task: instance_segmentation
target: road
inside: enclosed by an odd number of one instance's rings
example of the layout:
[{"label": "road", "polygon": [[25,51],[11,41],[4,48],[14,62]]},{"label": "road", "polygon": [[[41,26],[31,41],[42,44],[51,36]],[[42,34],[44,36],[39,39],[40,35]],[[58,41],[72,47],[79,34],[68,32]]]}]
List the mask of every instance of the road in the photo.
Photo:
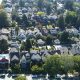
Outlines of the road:
[{"label": "road", "polygon": [[[8,74],[5,74],[5,78],[2,79],[1,77],[0,80],[14,80],[11,75],[11,77],[8,77]],[[27,75],[26,77],[28,80],[32,80],[32,79],[31,75]]]}]

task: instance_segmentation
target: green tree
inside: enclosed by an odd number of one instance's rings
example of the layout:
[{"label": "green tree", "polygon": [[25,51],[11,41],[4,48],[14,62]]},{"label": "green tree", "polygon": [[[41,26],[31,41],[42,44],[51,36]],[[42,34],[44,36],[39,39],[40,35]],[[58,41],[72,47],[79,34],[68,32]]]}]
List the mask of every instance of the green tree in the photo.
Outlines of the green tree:
[{"label": "green tree", "polygon": [[19,5],[21,8],[24,7],[25,4],[23,0],[20,0],[19,3]]},{"label": "green tree", "polygon": [[7,15],[2,9],[0,12],[0,28],[7,27],[11,26],[9,24],[9,23]]},{"label": "green tree", "polygon": [[51,11],[51,5],[49,4],[47,4],[46,9],[47,15],[50,15]]},{"label": "green tree", "polygon": [[4,51],[8,50],[8,44],[7,40],[3,39],[1,40],[0,41],[0,51]]},{"label": "green tree", "polygon": [[73,72],[74,68],[74,64],[73,57],[72,55],[66,55],[68,54],[64,55],[66,54],[62,55],[61,56],[60,60],[61,68],[62,73],[66,74],[67,76],[68,72]]},{"label": "green tree", "polygon": [[18,24],[15,28],[16,33],[18,36],[19,29]]},{"label": "green tree", "polygon": [[66,29],[65,28],[65,20],[63,16],[64,15],[60,15],[59,20],[58,18],[57,24],[60,28],[62,30]]},{"label": "green tree", "polygon": [[13,73],[20,73],[21,71],[20,64],[16,64],[13,66],[11,66],[11,69]]},{"label": "green tree", "polygon": [[76,22],[76,28],[79,29],[80,25],[80,15],[79,15]]},{"label": "green tree", "polygon": [[72,10],[70,11],[74,10],[73,5],[73,1],[67,0],[65,3],[64,7],[66,8],[64,9]]},{"label": "green tree", "polygon": [[20,51],[26,50],[25,49],[25,42],[21,43]]},{"label": "green tree", "polygon": [[16,21],[13,21],[12,23],[12,27],[16,27],[17,24]]},{"label": "green tree", "polygon": [[32,48],[32,45],[30,40],[28,39],[27,38],[25,45],[25,50],[30,51],[30,48]]},{"label": "green tree", "polygon": [[38,0],[38,7],[41,11],[44,6],[44,0]]},{"label": "green tree", "polygon": [[79,76],[80,74],[80,56],[75,56],[73,57],[74,61],[74,68],[78,73],[79,71]]},{"label": "green tree", "polygon": [[48,35],[46,39],[46,44],[48,45],[52,45],[52,39],[53,41],[52,36]]},{"label": "green tree", "polygon": [[27,15],[23,15],[22,18],[22,22],[24,27],[29,27],[29,21],[26,16]]},{"label": "green tree", "polygon": [[70,42],[68,42],[69,40],[69,33],[64,31],[61,35],[60,39],[61,43],[65,44],[64,43],[66,44]]},{"label": "green tree", "polygon": [[18,76],[15,80],[29,80],[25,78],[27,77],[25,76],[23,76],[22,75]]},{"label": "green tree", "polygon": [[58,72],[59,74],[60,68],[60,56],[58,55],[55,55],[47,57],[46,61],[45,61],[43,66],[46,73],[47,73],[52,76],[55,76]]},{"label": "green tree", "polygon": [[75,26],[76,24],[77,17],[77,13],[73,11],[68,11],[65,18],[65,22],[68,26],[68,24],[72,26]]},{"label": "green tree", "polygon": [[38,66],[39,65],[33,65],[31,69],[32,73],[35,74],[39,74],[43,73],[43,68]]}]

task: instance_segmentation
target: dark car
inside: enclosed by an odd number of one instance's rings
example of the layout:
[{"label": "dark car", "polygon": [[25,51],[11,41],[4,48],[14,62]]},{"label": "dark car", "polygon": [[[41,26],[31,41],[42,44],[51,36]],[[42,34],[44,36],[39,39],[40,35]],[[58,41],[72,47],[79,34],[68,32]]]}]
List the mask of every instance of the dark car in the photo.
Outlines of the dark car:
[{"label": "dark car", "polygon": [[0,78],[5,78],[5,74],[0,74]]},{"label": "dark car", "polygon": [[12,74],[12,78],[15,78],[19,75],[16,74]]}]

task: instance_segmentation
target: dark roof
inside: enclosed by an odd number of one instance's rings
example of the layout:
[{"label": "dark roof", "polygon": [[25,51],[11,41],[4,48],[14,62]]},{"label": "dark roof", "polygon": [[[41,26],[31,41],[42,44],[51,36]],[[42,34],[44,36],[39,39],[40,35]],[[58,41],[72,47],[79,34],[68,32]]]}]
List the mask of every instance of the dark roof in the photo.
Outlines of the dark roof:
[{"label": "dark roof", "polygon": [[[15,60],[17,57],[19,60],[20,57],[19,52],[11,52],[10,55],[10,59],[13,60]],[[13,58],[14,56],[14,59]]]},{"label": "dark roof", "polygon": [[3,57],[0,61],[1,62],[8,62],[10,60],[8,60],[4,58]]},{"label": "dark roof", "polygon": [[59,50],[53,50],[52,52],[51,50],[51,55],[56,54],[56,53],[61,54],[61,51]]}]

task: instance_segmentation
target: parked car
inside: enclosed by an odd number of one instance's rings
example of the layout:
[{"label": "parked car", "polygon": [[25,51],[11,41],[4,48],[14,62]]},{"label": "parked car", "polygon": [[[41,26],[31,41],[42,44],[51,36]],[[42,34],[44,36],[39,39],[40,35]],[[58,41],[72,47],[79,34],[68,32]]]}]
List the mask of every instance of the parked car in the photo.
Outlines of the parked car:
[{"label": "parked car", "polygon": [[5,78],[5,74],[0,74],[0,78]]}]

